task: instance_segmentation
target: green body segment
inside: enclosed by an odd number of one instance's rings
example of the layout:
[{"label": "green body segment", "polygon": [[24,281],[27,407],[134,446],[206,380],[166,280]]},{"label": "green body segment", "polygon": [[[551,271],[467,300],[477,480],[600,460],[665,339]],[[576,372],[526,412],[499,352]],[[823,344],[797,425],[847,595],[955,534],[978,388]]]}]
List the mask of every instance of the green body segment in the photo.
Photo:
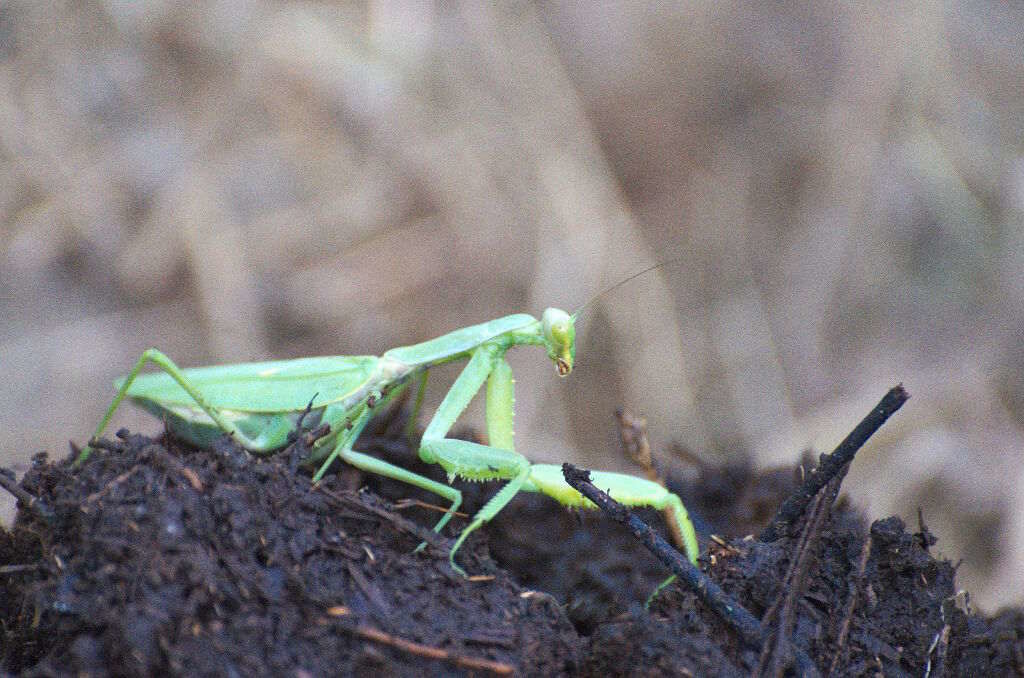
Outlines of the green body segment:
[{"label": "green body segment", "polygon": [[390,358],[413,367],[428,367],[456,360],[468,355],[484,344],[491,343],[505,344],[508,349],[513,341],[519,344],[542,344],[542,338],[537,330],[538,322],[533,316],[526,314],[514,314],[483,323],[456,330],[440,337],[417,344],[392,349],[383,354],[382,358]]},{"label": "green body segment", "polygon": [[[452,567],[464,575],[454,556],[469,534],[495,516],[520,491],[540,492],[568,506],[594,507],[564,482],[559,466],[532,463],[515,451],[513,421],[514,381],[504,353],[516,345],[542,345],[562,377],[571,372],[575,356],[574,317],[557,309],[547,309],[540,321],[526,314],[512,315],[462,329],[420,344],[392,349],[380,356],[337,356],[183,369],[154,348],[144,352],[130,373],[116,384],[118,392],[93,436],[98,439],[125,396],[165,421],[176,434],[204,448],[226,433],[255,454],[284,448],[300,417],[308,408],[330,432],[316,442],[310,461],[323,462],[313,479],[318,482],[336,458],[368,472],[392,478],[441,496],[451,504],[434,529],[440,531],[461,504],[460,490],[351,449],[377,407],[388,402],[418,379],[417,410],[430,366],[467,358],[467,364],[427,426],[420,444],[420,456],[424,462],[441,465],[452,479],[508,481],[462,531],[449,554]],[[594,472],[594,481],[623,504],[671,510],[689,560],[696,562],[698,546],[694,529],[679,498],[653,482],[622,474]],[[450,428],[486,383],[488,445],[447,438]],[[156,365],[161,372],[140,374],[146,364]],[[92,450],[87,446],[75,462],[82,463]]]},{"label": "green body segment", "polygon": [[[198,447],[209,449],[217,439],[224,436],[224,431],[200,409],[183,405],[163,404],[153,398],[128,395],[132,401],[166,423],[176,436]],[[224,410],[221,415],[233,424],[250,442],[248,448],[252,453],[271,452],[284,446],[287,442],[289,433],[295,430],[299,414],[287,414],[237,412]]]}]

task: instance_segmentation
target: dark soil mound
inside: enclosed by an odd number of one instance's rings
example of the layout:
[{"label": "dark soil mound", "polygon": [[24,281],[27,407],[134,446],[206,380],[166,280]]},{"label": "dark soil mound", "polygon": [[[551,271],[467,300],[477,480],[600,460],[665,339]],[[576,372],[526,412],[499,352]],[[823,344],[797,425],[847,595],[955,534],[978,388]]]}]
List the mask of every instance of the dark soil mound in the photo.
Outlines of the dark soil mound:
[{"label": "dark soil mound", "polygon": [[[758,667],[772,672],[759,647],[747,646],[689,592],[676,585],[662,593],[646,613],[641,603],[666,572],[621,527],[592,512],[583,519],[538,496],[520,497],[489,527],[476,533],[458,554],[472,579],[457,576],[448,565],[449,538],[437,538],[420,553],[413,552],[438,514],[420,507],[394,507],[392,500],[416,495],[406,486],[345,471],[315,488],[287,454],[256,460],[227,444],[214,451],[195,450],[170,440],[127,435],[122,450],[95,453],[81,470],[39,459],[21,484],[53,513],[49,519],[23,507],[11,532],[0,532],[0,619],[3,625],[0,669],[25,675],[81,674],[334,675],[436,675],[516,672],[520,675],[748,675]],[[810,656],[822,674],[855,675],[1003,675],[1024,670],[1024,621],[1018,611],[989,620],[965,614],[963,596],[956,597],[953,566],[931,558],[928,530],[909,535],[894,517],[867,528],[851,511],[836,508],[820,527],[813,566],[788,608],[785,576],[797,538],[765,544],[749,539],[713,545],[702,566],[755,617],[788,609],[787,637]],[[400,437],[380,432],[365,438],[362,448],[415,467],[414,455]],[[467,489],[469,512],[479,504],[484,488]],[[373,492],[354,489],[369,482]]]}]

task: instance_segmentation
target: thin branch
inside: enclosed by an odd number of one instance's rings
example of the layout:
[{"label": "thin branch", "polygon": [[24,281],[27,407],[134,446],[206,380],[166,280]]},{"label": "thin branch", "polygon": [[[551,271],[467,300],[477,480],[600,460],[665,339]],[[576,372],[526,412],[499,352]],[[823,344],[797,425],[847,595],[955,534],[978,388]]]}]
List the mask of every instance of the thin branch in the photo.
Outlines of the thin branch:
[{"label": "thin branch", "polygon": [[[812,502],[810,513],[792,556],[790,567],[783,584],[785,595],[781,597],[781,609],[778,613],[774,645],[766,642],[763,648],[761,662],[766,669],[765,674],[778,678],[782,676],[792,660],[787,650],[791,645],[790,638],[795,622],[796,605],[803,595],[807,585],[807,577],[814,558],[814,552],[821,533],[821,528],[838,492],[844,472],[834,477],[827,487],[826,491],[818,494]],[[767,613],[762,619],[763,624],[769,624],[771,616]],[[767,666],[767,659],[771,659],[771,667]],[[776,609],[773,605],[772,615]],[[758,675],[762,673],[759,666]]]},{"label": "thin branch", "polygon": [[512,675],[515,671],[515,667],[509,664],[490,660],[459,655],[443,649],[422,644],[400,638],[373,627],[362,625],[353,626],[341,625],[342,629],[363,639],[393,648],[415,656],[449,662],[459,667],[475,671],[484,671],[498,675]]},{"label": "thin branch", "polygon": [[103,487],[86,497],[80,504],[80,511],[87,514],[91,509],[91,505],[101,499],[115,487],[122,483],[136,473],[140,471],[143,467],[139,465],[136,465],[115,477]]},{"label": "thin branch", "polygon": [[772,542],[783,536],[789,526],[796,522],[803,514],[807,505],[815,495],[851,462],[858,451],[866,442],[907,400],[910,396],[901,384],[890,390],[875,407],[838,446],[831,455],[823,455],[818,468],[806,477],[803,485],[785,501],[767,527],[758,538],[763,542]]},{"label": "thin branch", "polygon": [[0,575],[8,575],[26,571],[36,570],[42,567],[40,563],[28,563],[26,564],[16,564],[0,566]]},{"label": "thin branch", "polygon": [[859,559],[855,579],[849,583],[849,598],[847,606],[837,639],[835,654],[828,675],[836,675],[841,660],[843,656],[857,602],[858,595],[862,584],[872,545],[872,540],[870,533],[865,539]]},{"label": "thin branch", "polygon": [[[736,602],[713,581],[640,519],[591,483],[589,472],[567,463],[562,466],[565,481],[615,520],[627,526],[635,537],[640,541],[729,626],[735,630],[749,645],[758,646],[764,641],[766,634],[760,622],[748,611]],[[792,647],[802,676],[819,676],[818,672],[808,655],[800,648]]]},{"label": "thin branch", "polygon": [[27,491],[18,484],[7,469],[0,469],[0,486],[14,496],[23,507],[29,510],[36,512],[39,517],[48,522],[52,521],[55,517],[53,510],[39,498]]}]

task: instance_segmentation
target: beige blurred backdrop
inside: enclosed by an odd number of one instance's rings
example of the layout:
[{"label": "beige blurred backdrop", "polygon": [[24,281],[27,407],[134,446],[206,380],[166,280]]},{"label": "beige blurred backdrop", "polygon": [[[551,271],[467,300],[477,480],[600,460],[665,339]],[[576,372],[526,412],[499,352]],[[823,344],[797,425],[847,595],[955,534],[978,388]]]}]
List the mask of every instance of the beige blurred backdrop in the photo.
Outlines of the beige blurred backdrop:
[{"label": "beige blurred backdrop", "polygon": [[[23,471],[37,450],[64,457],[69,439],[84,443],[112,395],[111,383],[149,346],[158,346],[185,366],[304,355],[375,353],[513,312],[539,313],[548,304],[574,310],[601,290],[655,261],[676,260],[599,298],[583,322],[576,372],[563,381],[535,348],[516,351],[518,446],[530,458],[622,469],[612,411],[620,404],[647,416],[653,445],[664,461],[674,440],[712,462],[749,458],[759,466],[794,463],[805,447],[829,451],[891,386],[902,381],[914,397],[859,457],[845,488],[875,517],[897,512],[915,526],[917,506],[941,539],[938,552],[963,563],[961,582],[986,609],[1024,599],[1024,221],[1024,11],[1017,3],[756,3],[447,3],[116,0],[56,3],[25,0],[0,6],[0,462]],[[114,424],[156,434],[161,424],[125,407]],[[434,405],[456,372],[447,367],[431,382]],[[478,406],[464,421],[481,426]]]}]

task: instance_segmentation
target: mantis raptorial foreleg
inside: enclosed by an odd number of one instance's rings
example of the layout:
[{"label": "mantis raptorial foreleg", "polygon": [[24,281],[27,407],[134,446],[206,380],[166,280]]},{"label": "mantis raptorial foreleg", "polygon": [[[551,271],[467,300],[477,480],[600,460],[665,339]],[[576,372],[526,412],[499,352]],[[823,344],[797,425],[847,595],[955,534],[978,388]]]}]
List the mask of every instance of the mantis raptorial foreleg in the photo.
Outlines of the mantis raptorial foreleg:
[{"label": "mantis raptorial foreleg", "polygon": [[[460,535],[450,554],[451,566],[461,573],[461,568],[454,562],[454,554],[471,532],[493,518],[522,490],[540,492],[568,506],[596,508],[565,482],[559,466],[547,464],[531,464],[526,458],[514,451],[514,383],[511,370],[500,349],[490,350],[485,346],[478,349],[446,397],[423,437],[420,454],[425,462],[442,464],[451,477],[456,475],[471,479],[509,479],[508,483],[481,508]],[[697,537],[684,506],[677,496],[656,483],[632,476],[605,472],[593,472],[594,481],[618,501],[627,505],[648,507],[663,511],[670,507],[688,557],[695,563],[699,552]],[[448,439],[443,437],[487,379],[486,419],[490,445]]]},{"label": "mantis raptorial foreleg", "polygon": [[[493,441],[510,446],[512,430],[512,397],[492,396],[496,387],[489,387],[487,405],[488,433],[492,446],[444,437],[487,379],[511,382],[511,371],[500,348],[486,345],[476,349],[465,368],[446,395],[423,435],[419,456],[427,463],[437,463],[445,469],[451,479],[458,476],[471,480],[509,479],[508,483],[481,508],[460,535],[450,553],[450,563],[455,571],[466,574],[454,561],[454,554],[471,533],[493,517],[517,494],[529,475],[530,463],[526,458],[512,450],[494,446]],[[497,392],[508,393],[506,388],[498,385]]]}]

